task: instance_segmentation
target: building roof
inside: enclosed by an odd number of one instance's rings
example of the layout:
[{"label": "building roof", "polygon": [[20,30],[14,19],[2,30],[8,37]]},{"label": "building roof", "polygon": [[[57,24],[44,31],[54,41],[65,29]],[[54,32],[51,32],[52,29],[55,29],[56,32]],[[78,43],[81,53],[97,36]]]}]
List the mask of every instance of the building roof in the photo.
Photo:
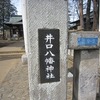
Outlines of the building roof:
[{"label": "building roof", "polygon": [[[72,22],[70,22],[70,29],[78,28],[76,27],[79,26],[80,19],[77,20]],[[92,24],[93,20],[93,12],[94,11],[90,12],[90,21]],[[84,25],[86,21],[86,14],[83,15],[84,19]]]},{"label": "building roof", "polygon": [[10,18],[9,22],[3,22],[7,25],[22,25],[22,15],[15,15],[11,17]]},{"label": "building roof", "polygon": [[[93,12],[94,11],[90,12],[90,19],[94,18],[93,17]],[[76,23],[80,21],[80,19],[75,20],[77,21],[70,22],[70,24]],[[84,19],[86,18],[86,14],[83,15]]]}]

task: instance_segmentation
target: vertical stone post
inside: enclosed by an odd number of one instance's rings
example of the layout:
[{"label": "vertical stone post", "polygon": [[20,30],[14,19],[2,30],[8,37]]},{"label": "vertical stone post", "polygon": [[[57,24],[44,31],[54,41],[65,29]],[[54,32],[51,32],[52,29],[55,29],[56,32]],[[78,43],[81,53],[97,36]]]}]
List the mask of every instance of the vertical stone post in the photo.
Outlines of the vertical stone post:
[{"label": "vertical stone post", "polygon": [[73,91],[73,100],[96,100],[97,86],[98,71],[99,61],[99,55],[100,39],[100,34],[99,32],[87,31],[81,31],[77,32],[74,32],[70,33],[69,38],[69,48],[75,49],[74,50],[74,66],[73,64],[74,68],[74,72],[73,70],[74,77],[73,88],[74,86]]},{"label": "vertical stone post", "polygon": [[99,32],[100,30],[100,0],[99,2]]},{"label": "vertical stone post", "polygon": [[[67,63],[66,65],[67,57],[67,1],[65,0],[26,0],[27,16],[27,20],[26,18],[27,23],[28,37],[28,47],[29,51],[28,58],[29,79],[30,96],[30,100],[66,100],[67,96],[66,98],[67,92],[66,94],[67,87],[66,89],[67,81]],[[40,46],[39,48],[40,43],[45,43],[44,42],[40,40],[40,42],[39,41],[39,37],[40,39],[46,40],[45,38],[43,39],[41,35],[41,38],[40,37],[41,31],[43,28],[43,35],[46,33],[45,30],[49,31],[49,35],[52,36],[52,42],[56,37],[57,36],[53,37],[52,29],[53,30],[55,35],[56,29],[59,34],[57,41],[58,41],[59,38],[59,43],[57,44],[59,48],[59,58],[57,60],[59,59],[59,76],[57,81],[53,81],[41,83],[41,76],[40,72],[42,73],[40,70],[40,62],[44,64],[47,59],[45,61],[41,62],[42,59],[40,57],[42,53]],[[55,56],[57,55],[56,52],[58,53],[58,48],[55,53],[54,55],[51,51],[49,51],[44,55],[46,56],[49,54],[51,54],[51,56]],[[58,68],[58,66],[54,66],[54,70]],[[48,48],[52,47],[49,43],[49,47]],[[56,77],[50,76],[51,78],[55,78]],[[49,76],[45,76],[48,78],[49,78]],[[46,36],[48,37],[48,33]],[[52,60],[54,63],[56,62]],[[44,65],[41,67],[45,67]],[[49,40],[45,41],[48,42],[48,41]],[[54,44],[55,46],[55,43]]]},{"label": "vertical stone post", "polygon": [[[98,88],[97,86],[98,90],[97,92],[99,95],[100,98],[100,78],[98,76]],[[99,33],[100,31],[100,0],[99,2]],[[100,70],[100,48],[99,50],[99,72]],[[100,74],[100,72],[98,73]],[[99,76],[100,76],[100,75],[99,75]]]},{"label": "vertical stone post", "polygon": [[28,54],[28,39],[27,41],[28,37],[28,33],[27,26],[27,20],[26,22],[27,17],[26,6],[26,0],[22,0],[22,12],[23,24],[23,28],[24,38],[25,48],[25,52],[27,56]]},{"label": "vertical stone post", "polygon": [[22,0],[22,12],[23,26],[23,30],[24,40],[25,50],[25,54],[22,55],[21,60],[22,58],[22,63],[25,64],[27,64],[28,58],[28,34],[27,23],[27,19],[26,21],[27,17],[27,12],[26,3],[27,1],[26,0]]},{"label": "vertical stone post", "polygon": [[74,53],[74,87],[73,96],[73,100],[96,100],[97,84],[98,71],[99,61],[99,50],[97,49],[98,50],[94,49],[93,50],[89,49],[91,50],[75,50]]}]

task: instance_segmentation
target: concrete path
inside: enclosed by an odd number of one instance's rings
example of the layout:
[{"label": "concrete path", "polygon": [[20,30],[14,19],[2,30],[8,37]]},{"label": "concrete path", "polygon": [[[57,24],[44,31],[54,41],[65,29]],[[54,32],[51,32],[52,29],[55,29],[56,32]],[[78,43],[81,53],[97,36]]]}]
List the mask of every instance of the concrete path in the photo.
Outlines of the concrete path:
[{"label": "concrete path", "polygon": [[18,53],[16,52],[20,53],[18,52],[24,52],[24,45],[23,40],[19,40],[19,41],[12,42],[12,43],[6,46],[0,48],[0,54],[4,54],[3,53],[5,54],[10,53]]},{"label": "concrete path", "polygon": [[2,83],[8,73],[11,69],[11,68],[15,67],[15,66],[18,62],[19,59],[9,59],[11,60],[8,59],[6,60],[0,60],[0,83]]},{"label": "concrete path", "polygon": [[27,65],[23,65],[20,59],[19,59],[16,65],[12,67],[1,84],[0,85],[0,100],[29,100],[29,92],[28,77],[28,67]]},{"label": "concrete path", "polygon": [[[2,83],[2,82],[5,78],[10,70],[16,66],[19,60],[24,52],[24,48],[23,47],[24,45],[23,40],[19,40],[21,41],[17,41],[13,42],[10,44],[6,46],[0,48],[0,83]],[[6,41],[5,44],[7,43]],[[4,41],[3,42],[4,44]]]}]

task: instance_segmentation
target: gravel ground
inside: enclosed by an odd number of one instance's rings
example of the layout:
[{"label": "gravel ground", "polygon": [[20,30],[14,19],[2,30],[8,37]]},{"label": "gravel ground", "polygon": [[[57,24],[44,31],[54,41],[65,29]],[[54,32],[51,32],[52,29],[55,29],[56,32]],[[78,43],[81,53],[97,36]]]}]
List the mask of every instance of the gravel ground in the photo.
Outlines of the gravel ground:
[{"label": "gravel ground", "polygon": [[[28,79],[28,69],[27,65],[23,65],[20,59],[19,60],[19,61],[15,67],[11,69],[4,80],[0,85],[0,100],[29,100],[29,94]],[[68,82],[67,87],[68,85],[67,90],[67,100],[72,100],[72,86],[73,88],[72,84],[72,80]],[[100,100],[99,96],[97,100]]]},{"label": "gravel ground", "polygon": [[29,95],[28,90],[29,92],[28,83],[28,74],[27,67],[26,65],[22,65],[21,60],[20,62],[20,58],[19,61],[17,65],[12,69],[10,71],[7,75],[3,82],[0,84],[0,100],[29,100]]},{"label": "gravel ground", "polygon": [[[7,75],[3,82],[0,84],[0,100],[29,100],[29,94],[28,79],[28,70],[27,65],[22,65],[20,58],[19,61],[17,65],[12,69],[10,71]],[[68,82],[68,89],[67,93],[68,97],[67,97],[68,99],[66,100],[73,100],[71,99],[72,97],[72,82]]]},{"label": "gravel ground", "polygon": [[[29,100],[29,94],[28,79],[28,69],[27,65],[23,65],[21,61],[22,60],[18,58],[20,57],[19,56],[15,59],[19,59],[19,60],[16,66],[13,67],[8,73],[4,80],[0,85],[0,100]],[[68,82],[67,85],[68,86],[67,89],[67,100],[72,100],[72,88],[73,88],[72,84],[73,84],[72,80]],[[12,42],[8,44],[4,43],[6,42],[4,41],[1,42],[0,40],[1,45],[0,43],[0,45],[1,47],[6,45],[13,44],[13,42]],[[68,68],[71,68],[73,64],[73,61],[69,60],[68,63]],[[1,59],[4,60],[8,59],[6,55],[6,57],[4,56],[2,57],[5,57]],[[100,95],[99,93],[97,100],[100,100]],[[68,69],[72,72],[74,71],[72,69]],[[99,77],[100,75],[100,68],[99,70]],[[16,56],[13,55],[14,59]],[[20,45],[15,45],[18,46]]]}]

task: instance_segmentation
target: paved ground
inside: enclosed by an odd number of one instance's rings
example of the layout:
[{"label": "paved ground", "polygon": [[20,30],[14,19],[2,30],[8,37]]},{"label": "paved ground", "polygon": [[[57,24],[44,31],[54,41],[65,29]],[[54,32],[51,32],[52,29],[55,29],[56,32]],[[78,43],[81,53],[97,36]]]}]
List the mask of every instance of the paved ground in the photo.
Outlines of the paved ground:
[{"label": "paved ground", "polygon": [[3,81],[10,70],[11,69],[15,67],[14,64],[15,66],[18,62],[18,59],[14,59],[16,58],[12,59],[8,59],[0,61],[0,83],[2,83],[2,81]]},{"label": "paved ground", "polygon": [[[23,44],[24,46],[23,41],[24,40],[17,41],[13,42],[15,41],[1,41],[0,39],[0,84],[2,82],[5,77],[12,67],[14,67],[18,62],[18,58],[22,56],[21,55],[24,53]],[[2,43],[2,47],[1,45]]]},{"label": "paved ground", "polygon": [[28,72],[27,68],[28,69],[27,65],[23,65],[21,62],[21,57],[24,52],[23,45],[24,47],[23,40],[19,41],[15,41],[11,42],[7,41],[0,41],[0,68],[0,100],[29,100],[29,95],[28,90],[29,92],[28,85]]},{"label": "paved ground", "polygon": [[29,100],[29,95],[28,91],[29,93],[28,82],[28,76],[27,67],[26,65],[22,65],[21,61],[22,60],[18,59],[18,64],[17,62],[16,66],[13,66],[15,67],[11,69],[5,78],[0,86],[0,100]]}]

